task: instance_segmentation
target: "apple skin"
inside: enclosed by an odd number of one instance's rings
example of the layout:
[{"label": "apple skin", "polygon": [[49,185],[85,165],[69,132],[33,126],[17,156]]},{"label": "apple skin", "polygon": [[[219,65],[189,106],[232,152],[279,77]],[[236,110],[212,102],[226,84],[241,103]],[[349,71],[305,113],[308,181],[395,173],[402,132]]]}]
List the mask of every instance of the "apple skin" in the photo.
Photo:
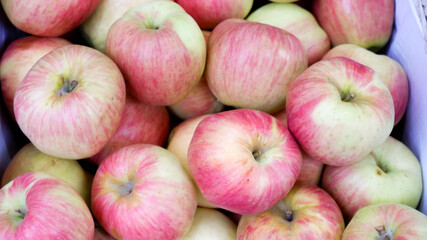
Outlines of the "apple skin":
[{"label": "apple skin", "polygon": [[[238,224],[237,235],[237,240],[254,239],[285,240],[303,239],[318,240],[340,240],[344,229],[344,219],[338,206],[332,197],[321,188],[314,186],[303,186],[295,185],[287,195],[287,196],[272,208],[262,213],[255,215],[244,215]],[[287,216],[287,211],[291,212]]]},{"label": "apple skin", "polygon": [[[359,210],[354,216],[344,231],[342,240],[375,240],[379,239],[408,240],[422,240],[426,239],[427,233],[427,218],[424,214],[413,208],[400,204],[392,204],[379,204],[367,206]],[[383,238],[380,237],[380,233],[377,229],[381,229],[384,225],[384,233]]]},{"label": "apple skin", "polygon": [[32,239],[37,240],[56,239],[73,240],[77,239],[88,240],[92,240],[94,236],[94,221],[90,212],[84,201],[75,189],[61,180],[45,173],[41,172],[31,172],[18,177],[4,186],[0,191],[0,239]]},{"label": "apple skin", "polygon": [[200,0],[196,1],[192,0],[176,0],[176,2],[182,6],[195,20],[201,28],[207,30],[211,30],[215,28],[218,24],[225,20],[233,18],[238,18],[242,19],[246,17],[250,11],[255,0],[236,0],[232,1],[226,0]]},{"label": "apple skin", "polygon": [[271,25],[282,29],[292,34],[300,40],[306,51],[308,59],[308,65],[311,65],[321,59],[323,55],[327,53],[330,48],[330,41],[325,31],[320,26],[312,14],[303,8],[295,4],[287,3],[270,3],[259,8],[248,16],[247,20]]},{"label": "apple skin", "polygon": [[421,166],[418,160],[412,152],[401,142],[389,136],[388,139],[362,160],[354,164],[341,167],[336,167],[326,166],[322,180],[322,188],[326,190],[337,202],[346,218],[351,219],[357,210],[365,206],[381,203],[400,203],[415,208],[420,201],[423,187],[422,180]]},{"label": "apple skin", "polygon": [[115,61],[123,73],[129,87],[129,92],[145,104],[166,106],[174,104],[184,99],[198,83],[203,73],[206,59],[206,44],[202,33],[196,22],[176,2],[166,1],[153,1],[133,8],[113,24],[108,34],[106,49],[107,54]]},{"label": "apple skin", "polygon": [[286,195],[295,183],[301,168],[301,154],[297,144],[285,126],[272,116],[257,110],[239,109],[214,114],[207,117],[200,122],[196,129],[188,150],[188,166],[193,177],[205,198],[210,202],[223,209],[243,215],[260,213],[270,208]]},{"label": "apple skin", "polygon": [[199,123],[204,119],[210,115],[206,114],[186,120],[177,125],[171,132],[169,136],[169,141],[167,149],[175,155],[180,161],[182,165],[191,178],[195,185],[197,194],[197,198],[198,206],[209,208],[217,208],[217,206],[211,203],[205,199],[196,183],[195,183],[188,166],[188,160],[187,155],[189,146],[195,131]]},{"label": "apple skin", "polygon": [[100,152],[89,158],[88,160],[98,165],[111,153],[125,146],[141,143],[152,144],[162,146],[165,142],[169,134],[170,121],[168,112],[165,107],[159,106],[154,106],[143,104],[133,97],[128,95],[126,99],[126,102],[124,110],[119,126],[114,134]]},{"label": "apple skin", "polygon": [[314,0],[313,5],[313,13],[321,26],[326,31],[333,46],[348,43],[355,44],[367,49],[371,49],[373,51],[377,51],[383,47],[388,41],[391,35],[394,18],[394,0],[361,0],[357,1],[349,0]]},{"label": "apple skin", "polygon": [[47,37],[56,37],[69,32],[80,25],[82,23],[90,16],[97,6],[100,0],[64,0],[60,1],[44,0],[1,0],[1,3],[6,14],[14,26],[23,31],[32,35]]},{"label": "apple skin", "polygon": [[399,63],[385,55],[379,55],[353,44],[342,44],[330,50],[322,59],[329,59],[335,57],[346,57],[358,62],[371,68],[377,72],[382,80],[388,88],[392,96],[395,110],[395,117],[394,126],[400,121],[404,114],[407,106],[409,91],[409,83],[405,71]]},{"label": "apple skin", "polygon": [[289,129],[303,150],[311,157],[320,161],[325,164],[335,166],[342,166],[351,164],[360,160],[385,141],[392,131],[394,122],[394,109],[392,97],[388,89],[373,70],[352,60],[343,57],[320,61],[311,66],[295,80],[290,89],[287,98],[286,107]]},{"label": "apple skin", "polygon": [[239,19],[230,19],[222,22],[216,27],[209,38],[206,76],[210,88],[213,93],[223,104],[235,107],[260,110],[269,113],[274,113],[284,108],[287,94],[289,87],[295,78],[307,68],[307,56],[301,43],[297,38],[283,30],[272,26]]},{"label": "apple skin", "polygon": [[46,54],[55,49],[72,43],[62,38],[44,38],[32,36],[28,36],[26,37],[20,38],[14,41],[7,47],[0,60],[0,83],[4,102],[12,119],[15,119],[13,109],[13,100],[16,90],[20,83],[31,68],[38,60]]},{"label": "apple skin", "polygon": [[[89,157],[99,152],[112,136],[117,128],[124,109],[126,93],[124,79],[118,68],[113,61],[98,51],[88,47],[77,45],[69,45],[55,49],[44,56],[33,66],[19,86],[15,94],[14,103],[14,111],[17,122],[21,130],[38,149],[44,153],[56,157],[68,159],[81,159]],[[77,84],[73,89],[73,82]]]},{"label": "apple skin", "polygon": [[109,235],[106,231],[99,227],[96,227],[95,229],[94,240],[116,240],[110,235]]},{"label": "apple skin", "polygon": [[[296,184],[303,185],[310,185],[317,186],[319,185],[324,165],[323,163],[317,160],[312,158],[303,151],[301,151],[302,155],[302,164],[300,172],[297,179]],[[286,109],[284,109],[272,115],[288,128],[287,123]]]},{"label": "apple skin", "polygon": [[190,229],[197,206],[196,193],[193,183],[175,156],[167,150],[155,145],[145,144],[137,144],[124,147],[108,156],[99,167],[94,178],[92,188],[92,209],[94,215],[104,229],[116,239],[176,239],[183,236]]},{"label": "apple skin", "polygon": [[198,207],[196,211],[192,225],[189,231],[181,238],[178,240],[201,240],[199,239],[208,240],[236,240],[236,236],[237,228],[235,223],[230,219],[222,213],[217,210],[213,209],[202,208]]},{"label": "apple skin", "polygon": [[106,43],[108,32],[112,25],[117,20],[122,16],[130,9],[137,6],[155,0],[100,0],[99,4],[91,16],[82,24],[80,28],[83,35],[92,46],[100,51],[104,53],[106,52]]},{"label": "apple skin", "polygon": [[[215,113],[219,112],[223,110],[224,106],[212,93],[207,83],[205,75],[203,75],[201,79],[197,85],[193,89],[188,96],[179,102],[168,107],[176,116],[182,119],[188,119],[202,115]],[[203,30],[202,32],[207,44],[211,32]]]},{"label": "apple skin", "polygon": [[17,177],[26,173],[31,172],[40,171],[49,174],[62,180],[76,189],[90,207],[90,193],[92,180],[87,174],[77,161],[61,159],[47,155],[41,152],[30,143],[29,143],[19,150],[13,158],[6,169],[1,179],[1,185],[2,187]]}]

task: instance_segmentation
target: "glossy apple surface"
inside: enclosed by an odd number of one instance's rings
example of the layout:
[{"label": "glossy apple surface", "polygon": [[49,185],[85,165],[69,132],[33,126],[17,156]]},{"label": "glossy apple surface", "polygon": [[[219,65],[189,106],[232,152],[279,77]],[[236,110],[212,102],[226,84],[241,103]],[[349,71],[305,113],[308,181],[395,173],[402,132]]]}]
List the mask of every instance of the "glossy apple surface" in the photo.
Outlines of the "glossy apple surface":
[{"label": "glossy apple surface", "polygon": [[122,148],[107,157],[99,167],[94,178],[92,188],[92,206],[93,214],[107,232],[117,239],[176,239],[183,236],[190,229],[197,206],[196,193],[193,183],[175,156],[167,150],[155,145],[143,144],[137,144]]},{"label": "glossy apple surface", "polygon": [[328,165],[337,166],[349,165],[362,159],[374,149],[386,141],[393,128],[394,120],[394,109],[392,97],[388,89],[372,69],[347,58],[334,58],[315,63],[296,79],[290,88],[287,98],[286,107],[289,129],[303,150],[310,156]]},{"label": "glossy apple surface", "polygon": [[14,111],[17,122],[21,130],[38,149],[46,154],[65,159],[81,159],[89,157],[99,152],[113,135],[119,124],[125,105],[125,83],[121,72],[113,61],[98,51],[88,47],[77,45],[68,45],[52,51],[43,57],[33,66],[19,86],[15,94],[14,103]]},{"label": "glossy apple surface", "polygon": [[267,210],[273,206],[286,195],[294,184],[300,171],[301,165],[301,154],[297,144],[285,126],[272,116],[258,110],[240,109],[222,112],[208,116],[198,124],[188,150],[188,164],[191,174],[198,185],[204,197],[210,202],[221,208],[240,214],[255,214]]},{"label": "glossy apple surface", "polygon": [[13,103],[13,99],[17,88],[33,65],[43,56],[56,48],[71,44],[69,41],[61,38],[44,38],[32,36],[20,38],[14,41],[7,47],[0,60],[0,81],[3,99],[10,114],[14,120]]},{"label": "glossy apple surface", "polygon": [[277,112],[285,107],[286,96],[289,88],[295,78],[307,68],[307,57],[303,46],[297,38],[283,30],[272,26],[239,19],[230,19],[222,22],[216,27],[209,38],[206,76],[209,86],[213,93],[223,104],[239,108],[247,108],[259,110],[271,113]]}]

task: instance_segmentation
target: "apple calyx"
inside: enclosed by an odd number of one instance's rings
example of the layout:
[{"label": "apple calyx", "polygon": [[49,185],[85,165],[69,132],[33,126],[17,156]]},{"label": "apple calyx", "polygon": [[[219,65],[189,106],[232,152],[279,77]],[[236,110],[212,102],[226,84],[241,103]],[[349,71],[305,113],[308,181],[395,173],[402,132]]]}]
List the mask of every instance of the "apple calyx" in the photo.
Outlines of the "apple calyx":
[{"label": "apple calyx", "polygon": [[293,214],[292,210],[286,210],[285,212],[284,219],[289,222],[292,222],[293,220]]},{"label": "apple calyx", "polygon": [[379,240],[391,240],[392,238],[387,232],[384,225],[380,226],[378,226],[375,228],[379,235]]},{"label": "apple calyx", "polygon": [[120,188],[119,195],[121,196],[125,196],[131,194],[134,188],[134,181],[131,181],[127,182],[120,186]]},{"label": "apple calyx", "polygon": [[353,99],[355,98],[355,94],[353,93],[345,93],[344,95],[343,93],[341,100],[345,102],[349,102]]},{"label": "apple calyx", "polygon": [[20,215],[17,215],[23,219],[25,218],[26,214],[26,210],[24,209],[25,210],[17,209],[14,211]]},{"label": "apple calyx", "polygon": [[73,80],[69,81],[68,79],[66,80],[63,75],[61,75],[62,87],[57,90],[57,93],[58,97],[62,97],[62,96],[67,94],[71,92],[76,88],[78,84],[77,80]]},{"label": "apple calyx", "polygon": [[262,155],[263,151],[259,150],[256,150],[252,152],[252,154],[255,160],[258,161],[259,160],[261,155]]}]

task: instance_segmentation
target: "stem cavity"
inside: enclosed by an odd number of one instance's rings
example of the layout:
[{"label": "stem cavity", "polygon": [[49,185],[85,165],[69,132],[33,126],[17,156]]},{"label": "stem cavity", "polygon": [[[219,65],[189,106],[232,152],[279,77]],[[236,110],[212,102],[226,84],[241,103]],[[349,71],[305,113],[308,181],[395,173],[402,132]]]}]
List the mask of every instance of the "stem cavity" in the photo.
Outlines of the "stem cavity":
[{"label": "stem cavity", "polygon": [[26,215],[26,211],[25,210],[17,209],[14,211],[19,214],[19,218],[20,216],[23,220],[24,219]]},{"label": "stem cavity", "polygon": [[375,228],[379,235],[379,240],[391,240],[391,236],[389,235],[385,229],[385,226],[383,225],[381,226],[379,226]]},{"label": "stem cavity", "polygon": [[57,90],[57,93],[58,97],[62,97],[62,96],[67,94],[73,91],[78,85],[78,84],[77,80],[73,80],[69,81],[70,80],[65,79],[63,75],[61,75],[62,86],[61,88]]}]

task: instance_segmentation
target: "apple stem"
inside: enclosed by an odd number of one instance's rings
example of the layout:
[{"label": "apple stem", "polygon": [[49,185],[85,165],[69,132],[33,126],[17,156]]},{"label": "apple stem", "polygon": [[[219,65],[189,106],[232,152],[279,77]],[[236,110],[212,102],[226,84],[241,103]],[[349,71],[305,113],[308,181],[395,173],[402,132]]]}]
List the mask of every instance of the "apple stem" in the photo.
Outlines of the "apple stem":
[{"label": "apple stem", "polygon": [[290,210],[286,210],[285,213],[285,219],[290,222],[293,220],[293,212]]},{"label": "apple stem", "polygon": [[63,85],[63,87],[58,90],[58,96],[60,97],[71,92],[76,88],[78,84],[77,80],[73,80],[70,82],[65,80],[64,76],[62,75],[61,74],[61,78]]},{"label": "apple stem", "polygon": [[348,102],[352,100],[353,98],[354,100],[355,94],[353,93],[347,93],[343,95],[342,100],[343,101]]},{"label": "apple stem", "polygon": [[386,230],[385,231],[385,226],[379,226],[375,228],[379,235],[379,240],[389,240],[391,239],[389,235],[388,237]]},{"label": "apple stem", "polygon": [[26,214],[26,212],[21,210],[22,209],[16,209],[15,212],[19,214],[22,218],[25,218]]}]

